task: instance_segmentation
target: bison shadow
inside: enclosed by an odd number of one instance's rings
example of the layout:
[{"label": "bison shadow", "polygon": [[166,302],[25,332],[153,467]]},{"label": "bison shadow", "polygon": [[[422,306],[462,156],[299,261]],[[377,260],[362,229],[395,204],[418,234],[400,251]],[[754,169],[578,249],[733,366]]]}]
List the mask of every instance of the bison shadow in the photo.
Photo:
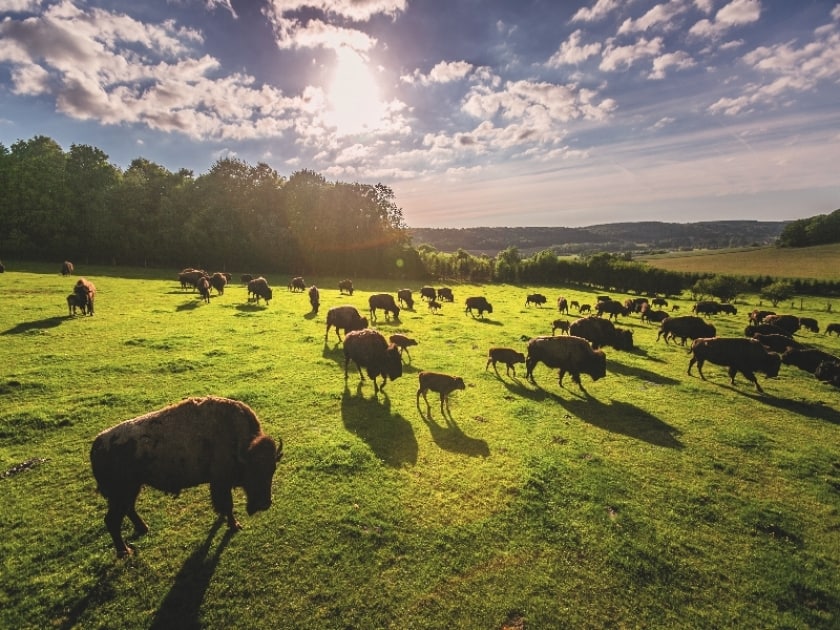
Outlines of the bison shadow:
[{"label": "bison shadow", "polygon": [[614,400],[607,404],[592,398],[586,401],[563,401],[562,404],[568,411],[587,423],[610,432],[622,434],[658,446],[669,448],[682,449],[684,445],[676,438],[680,431],[644,410],[631,404]]},{"label": "bison shadow", "polygon": [[[534,384],[534,388],[529,387],[518,377],[514,377],[510,381],[501,379],[507,389],[513,394],[538,402],[550,399],[559,404],[565,402],[565,399],[558,395],[544,389],[538,384]],[[580,390],[576,384],[572,383],[572,389],[565,385],[561,388],[583,401],[592,399],[587,392]]]},{"label": "bison shadow", "polygon": [[186,629],[203,627],[200,617],[200,609],[213,575],[223,553],[234,533],[228,528],[212,555],[208,556],[214,538],[225,521],[224,517],[219,516],[213,524],[204,542],[191,554],[178,573],[172,586],[158,609],[156,614],[149,627],[154,630],[167,630],[171,628],[179,628]]},{"label": "bison shadow", "polygon": [[343,367],[345,363],[345,358],[343,348],[343,344],[337,343],[332,347],[325,341],[322,352],[322,358],[334,361],[338,365]]},{"label": "bison shadow", "polygon": [[364,441],[381,461],[391,467],[398,468],[406,464],[417,464],[418,444],[411,425],[405,418],[398,414],[392,414],[390,401],[386,394],[381,402],[375,398],[366,399],[361,394],[361,382],[355,396],[351,396],[349,388],[345,385],[341,406],[342,421],[346,429]]},{"label": "bison shadow", "polygon": [[250,302],[245,304],[238,304],[236,307],[237,310],[244,313],[252,313],[265,311],[269,308],[268,305]]},{"label": "bison shadow", "polygon": [[315,319],[318,315],[318,312],[314,311],[311,311],[302,316],[304,319],[309,320]]},{"label": "bison shadow", "polygon": [[637,378],[659,385],[678,385],[681,381],[661,374],[640,368],[628,366],[614,361],[608,361],[608,371],[619,375]]},{"label": "bison shadow", "polygon": [[[707,379],[707,382],[741,395],[754,401],[797,414],[809,419],[814,418],[834,424],[840,424],[840,412],[830,407],[822,401],[814,402],[809,402],[776,397],[773,393],[767,391],[767,382],[772,383],[774,379],[768,378],[763,379],[765,390],[764,394],[758,393],[752,384],[740,377],[736,382],[735,386],[731,385],[728,381],[716,383]],[[829,396],[836,396],[834,389],[826,392]]]},{"label": "bison shadow", "polygon": [[472,316],[472,319],[477,322],[488,325],[500,326],[505,325],[501,321],[497,320],[489,319],[481,317]]},{"label": "bison shadow", "polygon": [[73,319],[73,317],[65,316],[61,316],[59,317],[53,317],[27,322],[22,322],[2,333],[4,335],[19,334],[28,332],[32,330],[40,330],[53,328],[59,325],[63,322],[69,319]]},{"label": "bison shadow", "polygon": [[422,407],[425,403],[421,403],[418,396],[417,403],[417,408],[422,420],[429,429],[433,440],[441,449],[474,457],[488,457],[490,453],[489,446],[485,440],[469,437],[459,427],[452,416],[451,411],[446,410],[443,415],[446,425],[441,427],[432,417],[431,404],[427,407],[425,414]]},{"label": "bison shadow", "polygon": [[202,305],[202,301],[197,299],[192,301],[182,303],[176,307],[176,311],[180,312],[189,310],[193,310]]}]

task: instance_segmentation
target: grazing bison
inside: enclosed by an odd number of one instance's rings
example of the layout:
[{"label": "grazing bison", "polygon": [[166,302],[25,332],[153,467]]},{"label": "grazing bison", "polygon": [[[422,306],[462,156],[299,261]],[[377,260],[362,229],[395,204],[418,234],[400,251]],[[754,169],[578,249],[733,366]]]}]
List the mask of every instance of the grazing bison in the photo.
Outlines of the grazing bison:
[{"label": "grazing bison", "polygon": [[829,334],[833,333],[840,336],[840,323],[831,323],[827,325],[824,334]]},{"label": "grazing bison", "polygon": [[401,289],[397,291],[397,298],[399,302],[403,307],[413,311],[414,301],[412,295],[412,291],[409,289]]},{"label": "grazing bison", "polygon": [[179,273],[178,277],[182,290],[191,287],[195,291],[198,282],[200,278],[207,276],[207,273],[203,270],[190,268],[186,268]]},{"label": "grazing bison", "polygon": [[819,333],[819,324],[815,318],[807,317],[800,317],[799,320],[801,327],[813,333]]},{"label": "grazing bison", "polygon": [[574,300],[570,302],[569,301],[569,306],[570,310],[572,308],[580,309],[580,305],[578,301]]},{"label": "grazing bison", "polygon": [[820,381],[829,383],[835,387],[840,387],[840,362],[836,361],[821,361],[814,372],[814,376]]},{"label": "grazing bison", "polygon": [[669,317],[669,313],[663,310],[652,310],[648,309],[641,314],[641,320],[646,321],[650,323],[660,323]]},{"label": "grazing bison", "polygon": [[133,553],[121,535],[121,522],[127,516],[133,524],[136,535],[146,534],[148,527],[136,511],[135,502],[141,487],[146,485],[177,495],[182,489],[209,483],[212,504],[216,512],[225,517],[230,530],[242,529],[233,512],[232,488],[243,487],[246,493],[248,515],[267,509],[271,506],[271,484],[277,462],[282,455],[282,440],[275,441],[262,432],[258,418],[250,407],[236,400],[211,396],[202,398],[190,398],[162,409],[123,422],[98,434],[94,440],[90,452],[90,460],[99,491],[109,502],[105,523],[119,558]]},{"label": "grazing bison", "polygon": [[745,337],[752,337],[756,334],[771,334],[787,336],[792,338],[792,336],[784,329],[772,324],[761,323],[756,325],[747,325],[745,328]]},{"label": "grazing bison", "polygon": [[306,284],[303,277],[298,276],[291,279],[288,286],[288,290],[295,292],[299,291],[302,292],[306,290]]},{"label": "grazing bison", "polygon": [[326,322],[326,329],[324,341],[327,342],[328,334],[331,327],[335,327],[336,334],[340,343],[342,339],[339,329],[344,330],[345,335],[350,332],[366,329],[368,326],[368,321],[366,317],[362,317],[359,312],[354,306],[346,305],[341,305],[329,309],[327,313]]},{"label": "grazing bison", "polygon": [[385,313],[386,322],[389,318],[389,315],[393,315],[394,320],[399,320],[400,309],[392,295],[384,293],[370,295],[369,300],[368,299],[371,319],[372,323],[377,321],[376,310],[381,308]]},{"label": "grazing bison", "polygon": [[573,321],[569,328],[569,335],[583,338],[589,341],[595,349],[605,346],[611,346],[619,350],[632,350],[634,346],[632,331],[616,328],[610,320],[605,320],[594,316],[590,316]]},{"label": "grazing bison", "polygon": [[689,363],[688,372],[690,376],[692,366],[696,363],[701,379],[706,380],[701,370],[706,361],[728,368],[731,384],[735,385],[735,375],[740,372],[755,385],[756,389],[759,393],[764,393],[755,376],[755,371],[760,371],[772,378],[778,375],[781,362],[779,354],[769,351],[756,340],[739,337],[714,337],[694,339],[691,348],[692,357]]},{"label": "grazing bison", "polygon": [[430,407],[427,398],[427,391],[431,390],[440,394],[441,413],[444,413],[444,402],[446,405],[446,411],[449,411],[449,407],[448,398],[449,394],[456,390],[465,390],[465,384],[462,377],[453,376],[435,372],[427,371],[423,371],[418,374],[419,380],[419,388],[416,397],[418,407],[421,393],[427,405],[427,411]]},{"label": "grazing bison", "polygon": [[346,293],[352,296],[354,291],[353,282],[349,279],[345,279],[338,282],[338,287],[341,295],[342,294]]},{"label": "grazing bison", "polygon": [[661,308],[667,307],[668,305],[668,301],[663,298],[657,297],[652,299],[651,303],[653,306],[657,306]]},{"label": "grazing bison", "polygon": [[559,328],[563,334],[569,334],[570,322],[566,320],[560,319],[555,319],[552,323],[552,335],[554,335]]},{"label": "grazing bison", "polygon": [[260,298],[264,299],[267,305],[273,297],[273,292],[265,278],[261,276],[250,281],[247,286],[248,298],[250,302],[252,294],[254,300],[259,303]]},{"label": "grazing bison", "polygon": [[781,354],[790,348],[799,348],[804,347],[800,343],[794,340],[790,336],[779,334],[769,334],[755,333],[751,336],[769,350]]},{"label": "grazing bison", "polygon": [[617,319],[620,314],[626,316],[630,314],[631,310],[620,302],[612,300],[604,300],[597,302],[595,307],[597,316],[600,317],[607,312],[609,320],[613,318]]},{"label": "grazing bison", "polygon": [[434,299],[428,301],[428,306],[429,310],[435,313],[441,309],[442,305],[441,303]]},{"label": "grazing bison", "polygon": [[223,295],[225,287],[228,282],[227,276],[223,273],[219,272],[215,272],[209,279],[210,286],[215,289],[218,295]]},{"label": "grazing bison", "polygon": [[527,295],[525,303],[526,307],[532,304],[534,304],[541,307],[542,305],[547,303],[547,299],[545,295],[538,293]]},{"label": "grazing bison", "polygon": [[435,300],[437,296],[437,292],[435,288],[428,286],[423,286],[420,290],[421,299],[431,300]]},{"label": "grazing bison", "polygon": [[82,315],[86,315],[87,300],[75,292],[69,293],[66,299],[68,307],[68,316],[75,316],[77,309],[81,309]]},{"label": "grazing bison", "polygon": [[594,350],[586,339],[573,336],[548,336],[532,338],[527,345],[526,376],[534,384],[533,370],[537,363],[542,362],[548,367],[559,369],[558,383],[562,388],[562,382],[566,372],[570,373],[574,382],[584,391],[580,378],[581,373],[588,374],[595,382],[606,375],[606,356],[602,350]]},{"label": "grazing bison", "polygon": [[781,315],[767,315],[762,321],[762,323],[776,326],[784,331],[789,335],[792,336],[799,330],[801,325],[799,317],[794,315],[785,314]]},{"label": "grazing bison", "polygon": [[698,315],[717,315],[720,311],[720,304],[715,301],[708,300],[698,302],[693,306],[692,311]]},{"label": "grazing bison", "polygon": [[567,299],[562,296],[557,299],[557,306],[558,312],[568,314],[569,310],[569,305]]},{"label": "grazing bison", "polygon": [[500,362],[506,365],[506,374],[509,375],[512,369],[514,377],[516,375],[515,368],[515,364],[520,363],[525,363],[526,359],[525,355],[521,352],[509,348],[501,347],[493,347],[489,349],[487,362],[485,372],[491,364],[498,375],[496,364]]},{"label": "grazing bison", "polygon": [[629,309],[630,312],[641,313],[645,308],[649,308],[649,303],[648,298],[644,297],[638,298],[628,298],[624,303],[625,308]]},{"label": "grazing bison", "polygon": [[466,304],[465,313],[469,312],[474,318],[473,309],[477,310],[479,317],[483,317],[485,311],[491,314],[493,313],[492,305],[488,302],[484,296],[479,296],[475,297],[470,297],[466,299]]},{"label": "grazing bison", "polygon": [[446,287],[442,287],[437,289],[437,298],[444,301],[450,302],[454,302],[454,296],[451,288]]},{"label": "grazing bison", "polygon": [[241,283],[247,285],[250,281],[254,279],[254,276],[251,274],[241,274],[240,279]]},{"label": "grazing bison", "polygon": [[409,357],[409,361],[411,357],[408,347],[419,345],[417,341],[402,334],[391,334],[388,341],[399,349],[401,355],[405,352]]},{"label": "grazing bison", "polygon": [[320,304],[320,296],[319,291],[315,285],[312,285],[308,291],[308,295],[312,311],[312,313],[317,314],[319,310]]},{"label": "grazing bison", "polygon": [[62,264],[60,270],[61,275],[65,276],[68,275],[72,275],[74,271],[74,266],[72,262],[65,260]]},{"label": "grazing bison", "polygon": [[203,277],[199,278],[196,284],[200,296],[204,302],[209,303],[210,301],[210,279],[204,275]]},{"label": "grazing bison", "polygon": [[[368,375],[373,381],[376,394],[384,387],[388,379],[394,380],[402,375],[402,362],[400,352],[397,346],[393,344],[389,344],[379,332],[372,329],[364,329],[347,333],[344,340],[345,370],[345,380],[348,376],[348,366],[351,359],[357,366],[361,380],[363,380],[362,367],[366,368]],[[382,386],[378,385],[376,379],[379,375],[383,377]]]},{"label": "grazing bison", "polygon": [[579,314],[587,313],[591,313],[591,305],[586,303],[579,305],[578,310]]},{"label": "grazing bison", "polygon": [[719,312],[728,314],[733,315],[737,315],[737,309],[734,305],[727,303],[720,303],[719,306]]},{"label": "grazing bison", "polygon": [[755,309],[750,313],[749,318],[750,323],[756,325],[762,322],[764,318],[770,315],[776,315],[775,311],[771,311]]},{"label": "grazing bison", "polygon": [[94,308],[96,289],[93,283],[84,278],[79,278],[73,288],[74,293],[77,295],[77,301],[84,303],[87,311],[87,314],[92,316],[94,313]]},{"label": "grazing bison", "polygon": [[792,365],[810,373],[814,374],[820,363],[824,361],[840,361],[839,358],[827,352],[814,348],[802,347],[804,348],[788,348],[781,356],[782,362],[786,365]]},{"label": "grazing bison", "polygon": [[667,345],[670,339],[681,338],[681,345],[685,345],[686,339],[692,339],[711,337],[716,336],[716,330],[714,326],[706,322],[700,317],[686,315],[682,316],[668,317],[661,322],[656,341],[663,337]]}]

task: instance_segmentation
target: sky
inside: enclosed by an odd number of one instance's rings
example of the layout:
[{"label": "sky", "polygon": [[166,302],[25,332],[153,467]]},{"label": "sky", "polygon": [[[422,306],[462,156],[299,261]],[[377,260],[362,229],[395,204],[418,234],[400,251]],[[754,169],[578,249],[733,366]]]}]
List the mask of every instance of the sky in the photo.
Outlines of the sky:
[{"label": "sky", "polygon": [[793,220],[840,209],[840,3],[833,0],[138,0],[0,0],[0,145],[47,135],[68,151],[73,144],[97,146],[122,170],[140,156],[175,172],[185,168],[200,176],[224,157],[268,165],[285,177],[305,168],[339,181],[389,185],[409,227],[583,226],[624,221]]}]

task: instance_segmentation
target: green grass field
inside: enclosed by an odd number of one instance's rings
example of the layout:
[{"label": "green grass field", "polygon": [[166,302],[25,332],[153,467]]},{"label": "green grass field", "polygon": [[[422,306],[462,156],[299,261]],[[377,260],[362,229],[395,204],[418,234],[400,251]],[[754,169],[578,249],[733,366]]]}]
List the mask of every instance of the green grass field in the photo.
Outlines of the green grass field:
[{"label": "green grass field", "polygon": [[[524,306],[529,291],[593,303],[596,296],[573,289],[453,285],[456,300],[434,315],[421,303],[394,322],[378,321],[382,333],[403,332],[419,340],[402,376],[377,397],[353,369],[345,382],[342,353],[333,330],[324,342],[326,310],[341,303],[366,309],[369,293],[400,289],[397,282],[357,278],[354,296],[339,296],[336,278],[305,278],[321,286],[322,312],[311,317],[306,295],[286,291],[287,277],[269,277],[276,294],[269,307],[246,303],[246,289],[235,283],[208,304],[180,288],[174,271],[76,267],[98,287],[96,316],[68,318],[65,299],[75,280],[47,265],[8,266],[0,285],[0,622],[2,628],[724,628],[837,628],[840,618],[840,392],[787,365],[775,380],[758,377],[767,394],[762,397],[741,375],[732,387],[724,369],[707,364],[705,381],[687,374],[687,349],[655,341],[657,328],[626,316],[618,324],[634,331],[636,351],[607,350],[608,377],[595,382],[583,376],[587,396],[568,379],[560,388],[555,372],[539,364],[532,385],[519,364],[516,378],[485,368],[488,347],[501,344],[525,351],[525,339],[550,332],[556,309]],[[247,516],[242,491],[234,492],[236,514],[246,529],[231,536],[212,513],[207,486],[185,490],[177,498],[144,488],[137,506],[151,528],[130,558],[118,561],[103,523],[106,502],[96,491],[87,457],[92,439],[103,428],[187,397],[212,394],[240,399],[257,411],[268,434],[284,439],[285,451],[273,483],[274,505],[266,512]],[[451,416],[442,415],[436,396],[416,403],[417,373],[425,368],[461,375],[468,386],[451,397]],[[756,298],[739,302],[737,315],[714,318],[719,334],[741,335]],[[468,295],[487,295],[495,310],[482,321],[463,314],[463,301]],[[840,338],[803,332],[800,340],[840,355]],[[829,323],[824,300],[804,298],[801,314]],[[692,303],[676,299],[683,314]]]},{"label": "green grass field", "polygon": [[800,248],[787,248],[767,247],[726,250],[697,250],[686,252],[677,252],[637,257],[637,260],[646,262],[652,266],[672,271],[730,274],[752,277],[770,276],[776,278],[840,280],[840,244],[834,244]]}]

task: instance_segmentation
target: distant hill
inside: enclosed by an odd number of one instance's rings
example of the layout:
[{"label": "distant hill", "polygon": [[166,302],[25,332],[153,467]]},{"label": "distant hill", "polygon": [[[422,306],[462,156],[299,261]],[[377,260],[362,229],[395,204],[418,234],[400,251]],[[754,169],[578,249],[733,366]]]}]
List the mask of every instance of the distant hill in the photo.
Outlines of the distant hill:
[{"label": "distant hill", "polygon": [[474,255],[485,254],[492,257],[509,246],[516,246],[523,256],[546,250],[552,250],[558,254],[577,254],[603,251],[611,252],[671,250],[703,248],[709,249],[773,244],[789,222],[733,220],[689,223],[643,222],[611,223],[578,228],[558,227],[488,227],[466,228],[409,228],[414,247],[427,244],[442,252],[452,252],[462,249]]}]

